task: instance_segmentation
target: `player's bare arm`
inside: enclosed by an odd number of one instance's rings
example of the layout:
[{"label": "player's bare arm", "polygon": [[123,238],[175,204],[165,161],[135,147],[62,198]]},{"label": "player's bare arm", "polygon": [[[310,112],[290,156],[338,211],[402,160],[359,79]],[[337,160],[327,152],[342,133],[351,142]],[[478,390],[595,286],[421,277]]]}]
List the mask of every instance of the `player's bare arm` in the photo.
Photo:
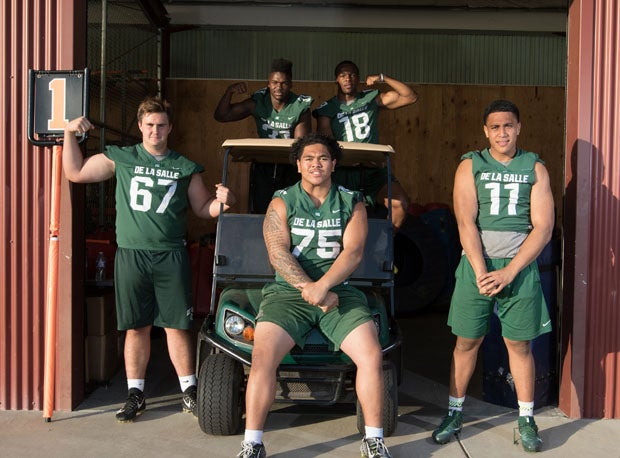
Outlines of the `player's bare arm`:
[{"label": "player's bare arm", "polygon": [[222,96],[214,113],[214,118],[220,122],[229,122],[238,121],[244,119],[252,114],[255,108],[255,103],[250,97],[240,102],[232,103],[232,98],[234,94],[242,94],[247,92],[247,87],[246,83],[241,82],[230,85]]},{"label": "player's bare arm", "polygon": [[528,235],[518,252],[512,260],[503,270],[507,270],[512,277],[510,281],[524,268],[536,259],[540,254],[551,238],[555,219],[554,210],[554,203],[550,185],[548,172],[544,165],[540,163],[535,164],[536,181],[532,187],[530,201],[530,216],[532,224],[532,230]]},{"label": "player's bare arm", "polygon": [[346,226],[343,236],[343,249],[329,269],[319,281],[329,289],[344,282],[355,270],[359,265],[363,257],[365,243],[368,231],[367,213],[363,203],[358,202],[355,206],[351,217]]},{"label": "player's bare arm", "polygon": [[[347,224],[343,237],[343,248],[342,250],[330,268],[318,281],[303,285],[302,296],[309,303],[320,307],[326,312],[338,305],[337,295],[329,290],[335,286],[342,283],[355,271],[362,259],[368,230],[367,225],[367,213],[363,204],[358,202],[355,207],[351,218]],[[331,294],[335,295],[335,304],[332,299]]]},{"label": "player's bare arm", "polygon": [[200,175],[196,173],[192,175],[188,190],[188,198],[193,211],[198,217],[208,219],[217,217],[220,213],[221,206],[223,203],[223,211],[227,211],[236,201],[234,194],[226,187],[220,184],[216,185],[215,195],[211,194],[206,187]]},{"label": "player's bare arm", "polygon": [[[383,75],[383,82],[389,85],[393,90],[379,93],[377,97],[378,105],[388,109],[395,109],[416,103],[419,95],[410,87],[406,84],[386,75]],[[380,82],[380,75],[372,75],[367,78],[366,84],[376,84]]]},{"label": "player's bare arm", "polygon": [[317,118],[317,132],[328,136],[333,137],[333,133],[330,122],[330,118],[326,116],[320,116],[318,117]]},{"label": "player's bare arm", "polygon": [[310,277],[306,274],[290,251],[290,229],[286,217],[286,210],[284,202],[280,198],[275,198],[271,202],[266,212],[263,227],[263,234],[269,257],[270,263],[285,281],[296,288],[311,281]]},{"label": "player's bare arm", "polygon": [[483,256],[482,244],[476,221],[478,210],[477,194],[474,179],[472,172],[472,159],[466,159],[461,162],[456,170],[453,192],[453,199],[455,216],[457,221],[461,245],[473,269],[477,279],[479,279],[487,273],[486,263]]},{"label": "player's bare arm", "polygon": [[64,173],[68,180],[77,183],[89,183],[102,181],[108,179],[114,175],[115,166],[113,162],[101,153],[85,158],[84,158],[75,134],[83,134],[95,128],[86,117],[80,117],[70,121],[64,129],[63,166]]},{"label": "player's bare arm", "polygon": [[294,134],[294,138],[300,138],[312,132],[312,125],[311,114],[309,110],[306,110],[299,118],[299,122],[295,127]]}]

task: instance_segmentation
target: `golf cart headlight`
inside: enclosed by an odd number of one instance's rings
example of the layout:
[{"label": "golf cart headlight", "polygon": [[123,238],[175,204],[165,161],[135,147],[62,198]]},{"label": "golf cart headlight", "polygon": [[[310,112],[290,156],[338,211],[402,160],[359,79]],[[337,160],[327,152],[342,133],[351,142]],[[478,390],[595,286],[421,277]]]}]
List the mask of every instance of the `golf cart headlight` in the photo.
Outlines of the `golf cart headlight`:
[{"label": "golf cart headlight", "polygon": [[244,319],[237,315],[230,315],[225,322],[225,328],[226,332],[233,336],[237,336],[243,333],[244,327],[245,329],[245,324]]}]

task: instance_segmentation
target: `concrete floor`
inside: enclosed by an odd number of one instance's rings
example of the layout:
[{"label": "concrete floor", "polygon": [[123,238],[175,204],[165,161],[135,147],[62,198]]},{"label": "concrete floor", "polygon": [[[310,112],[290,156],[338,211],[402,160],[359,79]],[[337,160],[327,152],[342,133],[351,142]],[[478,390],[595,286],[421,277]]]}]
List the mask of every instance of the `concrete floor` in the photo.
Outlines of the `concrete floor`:
[{"label": "concrete floor", "polygon": [[[126,395],[124,371],[119,371],[107,384],[96,387],[85,401],[73,412],[54,412],[51,423],[44,422],[41,412],[0,411],[0,457],[44,456],[49,458],[118,457],[153,457],[176,456],[209,458],[232,457],[238,453],[243,434],[228,436],[210,436],[202,433],[193,415],[181,413],[178,381],[165,351],[164,338],[156,335],[152,341],[153,351],[147,374],[147,409],[134,423],[122,424],[115,421],[114,413],[122,404]],[[445,325],[446,311],[429,311],[400,322],[405,336],[406,369],[399,391],[399,422],[395,434],[386,440],[394,458],[435,457],[441,458],[522,457],[526,454],[515,440],[516,410],[482,402],[477,392],[481,383],[474,382],[465,407],[465,427],[459,436],[441,447],[431,442],[430,435],[445,413],[447,398],[447,382],[453,338]],[[360,436],[357,427],[354,405],[338,405],[325,408],[278,405],[267,419],[265,441],[269,457],[313,458],[318,457],[340,458],[359,457]],[[620,457],[615,439],[620,433],[620,420],[568,420],[556,407],[545,407],[536,411],[536,418],[544,442],[543,451],[545,457]]]}]

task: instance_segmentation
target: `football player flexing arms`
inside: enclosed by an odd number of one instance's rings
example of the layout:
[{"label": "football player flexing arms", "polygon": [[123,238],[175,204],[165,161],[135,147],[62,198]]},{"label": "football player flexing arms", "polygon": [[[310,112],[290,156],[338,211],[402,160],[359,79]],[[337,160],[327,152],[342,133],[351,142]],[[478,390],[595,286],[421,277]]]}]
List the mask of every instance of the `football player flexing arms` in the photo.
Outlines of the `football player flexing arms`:
[{"label": "football player flexing arms", "polygon": [[[389,85],[392,89],[384,92],[374,89],[358,90],[360,79],[358,66],[350,61],[342,61],[334,68],[337,87],[337,95],[323,103],[312,113],[317,119],[317,131],[341,141],[367,143],[379,143],[378,115],[380,109],[395,109],[415,103],[418,95],[407,85],[382,73],[377,75],[371,75],[366,78],[366,86],[372,86],[382,83]],[[369,198],[371,205],[387,205],[387,171],[383,169],[361,171],[351,167],[344,167],[336,171],[334,180],[350,189],[360,190]],[[410,203],[407,194],[398,181],[393,176],[392,220],[396,230],[403,224]]]}]

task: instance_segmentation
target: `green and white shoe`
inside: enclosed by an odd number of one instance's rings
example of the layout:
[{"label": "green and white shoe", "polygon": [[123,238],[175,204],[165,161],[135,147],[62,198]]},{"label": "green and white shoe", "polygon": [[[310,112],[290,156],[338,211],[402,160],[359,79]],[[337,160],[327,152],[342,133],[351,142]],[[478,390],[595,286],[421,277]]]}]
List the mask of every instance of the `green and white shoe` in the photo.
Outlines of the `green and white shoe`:
[{"label": "green and white shoe", "polygon": [[383,438],[364,438],[361,445],[360,449],[362,458],[393,458],[384,442]]},{"label": "green and white shoe", "polygon": [[521,438],[521,442],[523,449],[527,452],[540,452],[542,445],[542,441],[538,434],[538,428],[534,420],[533,416],[519,416],[518,421],[518,427]]},{"label": "green and white shoe", "polygon": [[439,427],[433,431],[432,436],[433,441],[438,444],[444,444],[449,442],[451,436],[458,434],[462,430],[463,418],[462,411],[450,410],[443,420]]}]

